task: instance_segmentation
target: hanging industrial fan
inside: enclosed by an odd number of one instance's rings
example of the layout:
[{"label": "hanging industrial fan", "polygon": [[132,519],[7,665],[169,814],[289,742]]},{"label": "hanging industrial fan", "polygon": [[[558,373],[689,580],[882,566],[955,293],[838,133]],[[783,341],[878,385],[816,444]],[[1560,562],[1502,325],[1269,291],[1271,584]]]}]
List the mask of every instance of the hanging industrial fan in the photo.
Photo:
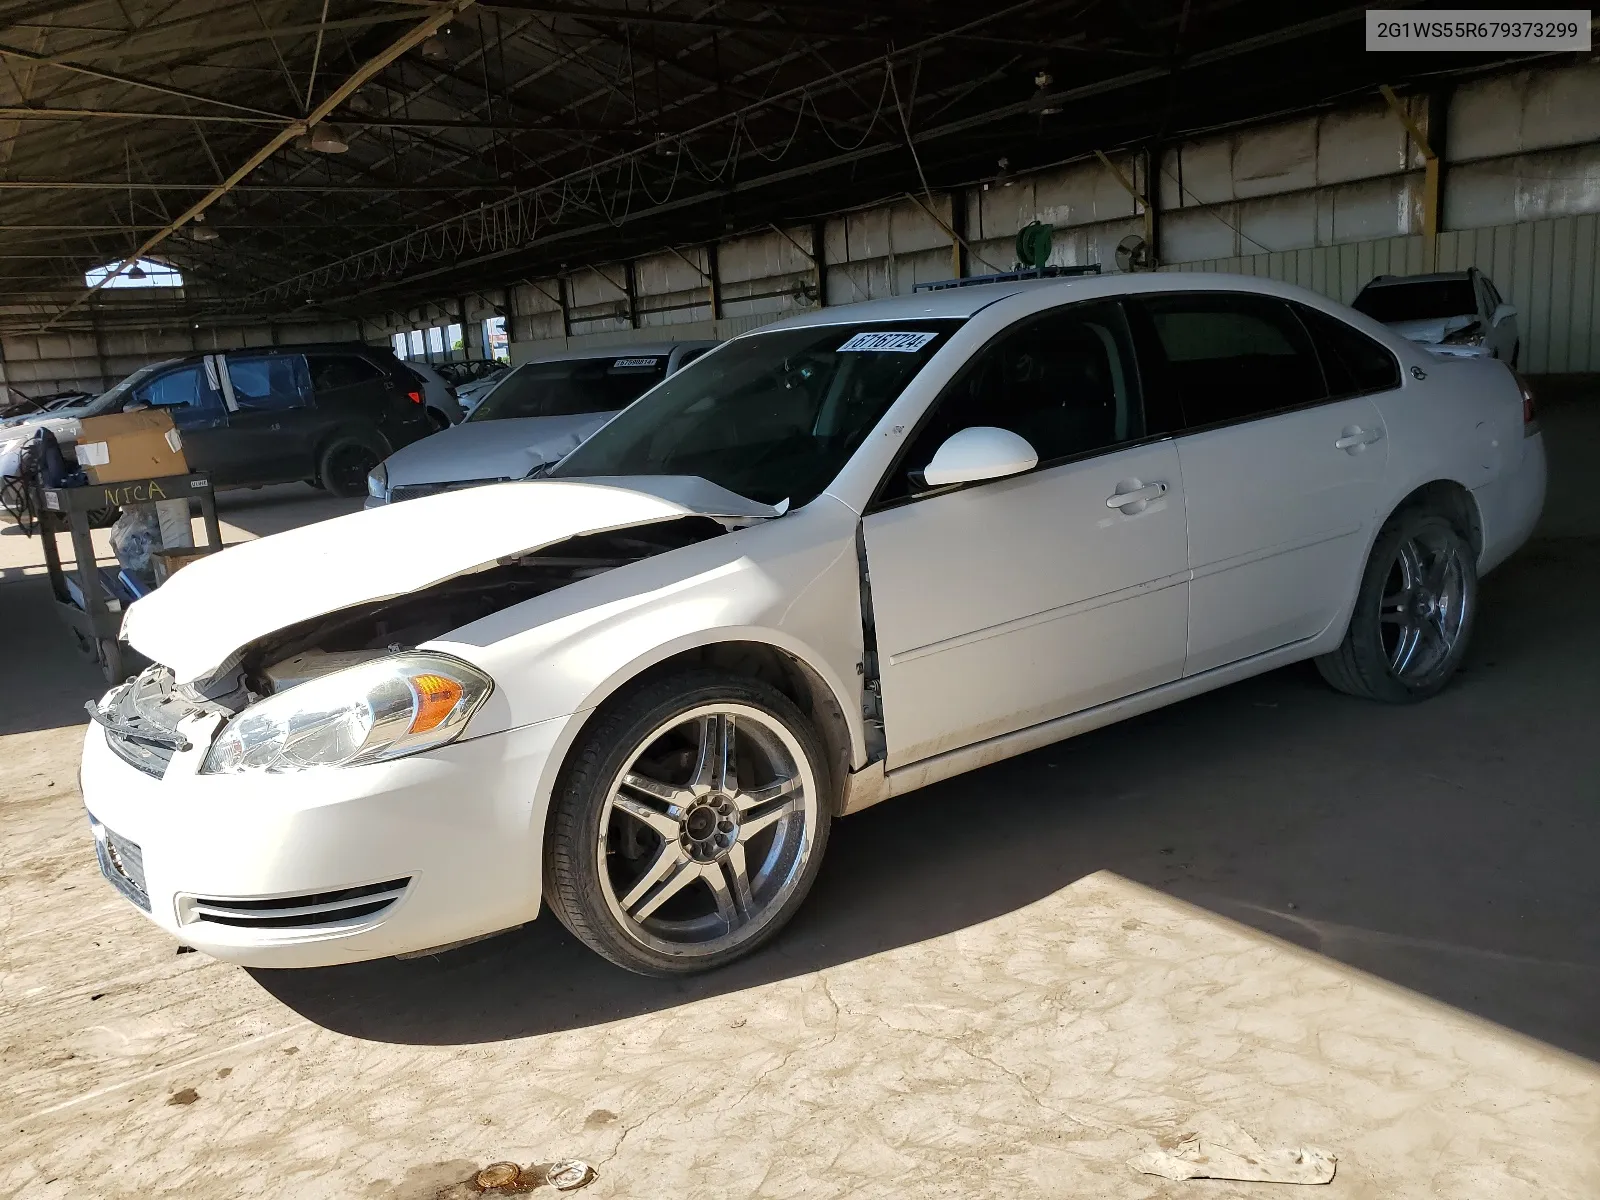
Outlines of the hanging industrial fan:
[{"label": "hanging industrial fan", "polygon": [[796,280],[790,290],[791,297],[797,306],[803,308],[809,308],[817,302],[818,294],[815,282],[809,279],[803,278]]},{"label": "hanging industrial fan", "polygon": [[1137,234],[1129,234],[1118,243],[1115,252],[1116,269],[1123,272],[1153,270],[1158,265],[1150,246],[1142,236]]}]

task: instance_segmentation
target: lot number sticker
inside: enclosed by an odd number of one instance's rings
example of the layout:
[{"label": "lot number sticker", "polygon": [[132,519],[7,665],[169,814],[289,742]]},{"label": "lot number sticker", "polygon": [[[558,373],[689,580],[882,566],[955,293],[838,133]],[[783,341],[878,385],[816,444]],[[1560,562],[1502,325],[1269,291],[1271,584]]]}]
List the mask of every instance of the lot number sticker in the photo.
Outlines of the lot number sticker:
[{"label": "lot number sticker", "polygon": [[645,367],[654,367],[659,360],[655,357],[618,358],[613,364],[613,369]]},{"label": "lot number sticker", "polygon": [[933,332],[864,332],[856,334],[839,347],[839,352],[855,352],[860,351],[914,353],[918,351],[939,335]]}]

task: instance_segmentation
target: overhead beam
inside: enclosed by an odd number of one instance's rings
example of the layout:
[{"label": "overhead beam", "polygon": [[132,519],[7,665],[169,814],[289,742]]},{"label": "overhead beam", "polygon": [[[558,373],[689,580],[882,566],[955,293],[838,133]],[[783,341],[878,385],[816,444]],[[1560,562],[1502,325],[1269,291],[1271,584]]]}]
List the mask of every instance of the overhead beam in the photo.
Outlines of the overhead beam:
[{"label": "overhead beam", "polygon": [[147,80],[130,77],[65,62],[57,62],[46,56],[36,54],[0,43],[0,57],[12,58],[39,66],[80,74],[103,81],[183,99],[189,102],[227,109],[256,116],[277,117],[275,113],[206,96]]},{"label": "overhead beam", "polygon": [[[519,189],[513,184],[457,182],[445,184],[400,185],[332,183],[278,184],[237,184],[230,190],[237,193],[274,194],[278,193],[423,194],[474,192],[493,192],[514,193]],[[209,191],[218,187],[214,183],[111,180],[0,180],[0,191],[104,191],[118,193],[130,192]]]},{"label": "overhead beam", "polygon": [[201,214],[301,132],[311,128],[333,111],[361,86],[385,67],[439,29],[453,17],[471,6],[475,0],[454,0],[446,7],[436,11],[355,71],[311,112],[303,125],[291,126],[279,132],[225,180],[210,191],[176,219],[150,237],[112,272],[43,324],[39,329],[47,330],[68,314],[85,303],[107,284],[122,274],[128,264],[144,256],[179,228]]}]

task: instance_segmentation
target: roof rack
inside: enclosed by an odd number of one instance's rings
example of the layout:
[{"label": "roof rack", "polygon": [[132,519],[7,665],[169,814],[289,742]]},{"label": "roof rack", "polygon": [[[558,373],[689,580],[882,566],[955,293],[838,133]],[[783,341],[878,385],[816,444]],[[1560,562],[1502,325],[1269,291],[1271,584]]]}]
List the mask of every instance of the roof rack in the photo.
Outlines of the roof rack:
[{"label": "roof rack", "polygon": [[1100,264],[1088,264],[1079,266],[1048,266],[1036,268],[1020,268],[1007,272],[914,284],[914,292],[942,290],[993,283],[1045,278],[1054,278],[1101,274]]}]

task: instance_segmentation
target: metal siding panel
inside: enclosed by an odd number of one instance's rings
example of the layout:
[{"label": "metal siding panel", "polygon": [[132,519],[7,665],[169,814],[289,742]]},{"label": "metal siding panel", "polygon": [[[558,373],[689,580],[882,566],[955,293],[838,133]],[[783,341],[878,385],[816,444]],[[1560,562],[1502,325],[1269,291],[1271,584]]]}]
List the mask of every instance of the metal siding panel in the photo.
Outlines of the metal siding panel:
[{"label": "metal siding panel", "polygon": [[[1492,261],[1494,265],[1492,275],[1504,298],[1513,296],[1513,284],[1515,276],[1516,250],[1516,226],[1503,226],[1490,231]],[[1518,299],[1511,299],[1513,304],[1519,304]]]},{"label": "metal siding panel", "polygon": [[1595,370],[1600,361],[1596,353],[1595,309],[1593,304],[1595,283],[1600,274],[1596,269],[1596,217],[1590,214],[1575,218],[1572,257],[1573,273],[1569,317],[1569,370],[1577,372]]},{"label": "metal siding panel", "polygon": [[1573,235],[1573,218],[1567,217],[1552,222],[1548,329],[1548,371],[1563,372],[1571,370],[1570,357],[1573,273],[1572,266]]},{"label": "metal siding panel", "polygon": [[1539,335],[1534,322],[1533,230],[1530,224],[1520,224],[1512,227],[1512,289],[1517,298],[1515,302],[1521,313],[1527,314],[1525,325],[1528,331],[1522,360],[1528,364],[1528,370],[1536,372],[1539,368]]}]

